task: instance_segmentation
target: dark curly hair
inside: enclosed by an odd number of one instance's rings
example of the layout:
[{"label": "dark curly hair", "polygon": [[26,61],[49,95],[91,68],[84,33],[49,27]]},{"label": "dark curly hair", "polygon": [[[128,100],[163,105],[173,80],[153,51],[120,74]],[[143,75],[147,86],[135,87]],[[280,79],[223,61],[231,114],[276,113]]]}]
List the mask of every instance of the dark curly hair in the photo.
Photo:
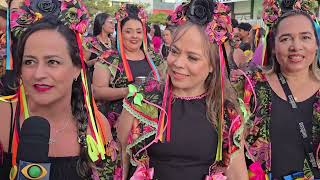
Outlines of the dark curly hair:
[{"label": "dark curly hair", "polygon": [[139,10],[137,5],[133,4],[126,4],[126,8],[128,15],[128,16],[124,18],[121,22],[120,26],[121,28],[122,30],[122,28],[125,24],[127,21],[132,20],[136,20],[142,23],[142,22],[138,16]]},{"label": "dark curly hair", "polygon": [[[75,33],[61,22],[55,18],[49,17],[43,19],[39,21],[35,24],[29,27],[22,35],[18,42],[17,51],[15,57],[16,63],[14,68],[16,73],[18,77],[21,77],[21,73],[22,59],[24,52],[24,48],[27,40],[32,34],[41,30],[52,30],[57,32],[61,34],[65,39],[67,43],[67,47],[72,60],[73,65],[77,67],[81,68],[81,61],[79,49]],[[77,171],[79,175],[83,178],[89,178],[92,173],[91,169],[94,165],[88,157],[87,146],[85,139],[87,130],[88,118],[87,112],[83,95],[81,78],[79,77],[72,85],[72,92],[70,105],[72,109],[72,113],[77,122],[78,126],[78,137],[80,141],[80,157],[77,164]]]}]

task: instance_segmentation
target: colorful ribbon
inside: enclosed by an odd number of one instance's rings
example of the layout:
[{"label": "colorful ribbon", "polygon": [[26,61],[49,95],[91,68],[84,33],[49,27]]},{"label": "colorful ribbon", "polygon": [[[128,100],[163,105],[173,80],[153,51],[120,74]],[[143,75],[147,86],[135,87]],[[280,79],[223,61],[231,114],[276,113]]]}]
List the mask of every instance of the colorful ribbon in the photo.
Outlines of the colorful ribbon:
[{"label": "colorful ribbon", "polygon": [[153,178],[154,172],[154,168],[148,168],[144,165],[138,165],[138,166],[135,172],[131,178],[129,179],[132,180],[152,180]]},{"label": "colorful ribbon", "polygon": [[206,176],[205,180],[227,180],[227,177],[222,174],[224,173],[217,173],[215,174],[210,176]]},{"label": "colorful ribbon", "polygon": [[7,9],[7,13],[6,17],[7,15],[6,26],[6,70],[12,70],[13,68],[13,60],[11,52],[11,40],[10,23],[10,8]]},{"label": "colorful ribbon", "polygon": [[[91,152],[91,156],[89,153],[89,156],[93,162],[97,161],[99,158],[97,159],[95,155],[95,154],[99,153],[101,159],[104,160],[105,158],[105,150],[104,145],[102,139],[102,132],[97,130],[101,124],[96,124],[95,117],[97,118],[97,116],[94,117],[92,108],[90,103],[92,99],[94,98],[90,99],[88,84],[86,74],[86,70],[83,51],[82,46],[82,41],[80,33],[76,33],[77,41],[80,52],[81,63],[82,67],[81,71],[82,87],[84,95],[84,98],[87,109],[87,113],[89,116],[89,124],[90,128],[93,133],[93,138],[91,135],[87,135],[87,140],[89,140],[88,147],[88,152],[92,151]],[[100,112],[95,112],[96,115]]]},{"label": "colorful ribbon", "polygon": [[261,66],[264,66],[266,64],[267,60],[266,50],[267,46],[267,40],[269,32],[270,32],[270,28],[268,26],[266,29],[266,34],[263,40],[264,44],[263,52],[262,55],[262,59]]},{"label": "colorful ribbon", "polygon": [[221,107],[219,119],[217,125],[218,123],[218,142],[216,156],[216,162],[218,161],[222,161],[223,157],[222,147],[223,145],[223,136],[224,118],[224,89],[225,71],[225,60],[223,52],[223,44],[219,45],[220,66],[220,74],[221,92]]},{"label": "colorful ribbon", "polygon": [[249,180],[268,180],[268,177],[263,170],[260,163],[259,162],[255,162],[249,166]]}]

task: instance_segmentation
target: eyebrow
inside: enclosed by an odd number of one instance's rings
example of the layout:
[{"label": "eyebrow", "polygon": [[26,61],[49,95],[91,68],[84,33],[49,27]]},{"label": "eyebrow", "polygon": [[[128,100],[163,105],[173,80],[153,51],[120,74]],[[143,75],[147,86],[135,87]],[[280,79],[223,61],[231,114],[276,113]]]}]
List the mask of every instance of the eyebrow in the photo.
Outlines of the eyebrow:
[{"label": "eyebrow", "polygon": [[[46,59],[50,59],[53,58],[64,59],[59,56],[55,55],[48,55],[43,57]],[[27,58],[38,59],[34,56],[30,55],[26,55],[22,57]]]},{"label": "eyebrow", "polygon": [[[195,55],[197,56],[200,56],[201,58],[201,54],[191,51],[188,51],[185,53]],[[176,45],[172,45],[172,48],[174,48],[178,50],[179,52],[180,50]]]},{"label": "eyebrow", "polygon": [[[127,28],[124,30],[135,30],[132,28]],[[136,28],[138,29],[134,29],[137,30],[142,30],[142,28]]]},{"label": "eyebrow", "polygon": [[[307,35],[312,35],[312,33],[310,32],[302,32],[298,34]],[[291,33],[284,33],[286,34],[282,34],[279,38],[286,36],[291,36]]]}]

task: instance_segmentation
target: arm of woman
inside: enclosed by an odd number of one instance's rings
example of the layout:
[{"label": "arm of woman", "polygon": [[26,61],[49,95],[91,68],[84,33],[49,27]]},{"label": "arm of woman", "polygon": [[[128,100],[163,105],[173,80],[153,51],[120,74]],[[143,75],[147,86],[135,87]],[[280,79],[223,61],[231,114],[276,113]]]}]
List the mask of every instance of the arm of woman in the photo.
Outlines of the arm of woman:
[{"label": "arm of woman", "polygon": [[121,144],[121,155],[123,171],[123,179],[127,179],[129,167],[129,156],[126,151],[127,144],[128,140],[128,136],[132,126],[134,118],[127,110],[123,109],[123,110],[120,116],[119,117],[118,122],[116,125],[117,132],[118,138]]},{"label": "arm of woman", "polygon": [[102,100],[109,100],[109,101],[121,99],[125,97],[128,93],[128,88],[115,88],[109,87],[110,77],[111,79],[111,74],[110,70],[100,63],[99,62],[95,64],[95,68],[93,74],[93,83],[92,85],[95,98],[95,99]]},{"label": "arm of woman", "polygon": [[237,152],[231,160],[230,164],[226,171],[227,179],[234,180],[248,180],[249,178],[247,170],[246,162],[245,161],[244,148],[242,145],[242,148]]}]

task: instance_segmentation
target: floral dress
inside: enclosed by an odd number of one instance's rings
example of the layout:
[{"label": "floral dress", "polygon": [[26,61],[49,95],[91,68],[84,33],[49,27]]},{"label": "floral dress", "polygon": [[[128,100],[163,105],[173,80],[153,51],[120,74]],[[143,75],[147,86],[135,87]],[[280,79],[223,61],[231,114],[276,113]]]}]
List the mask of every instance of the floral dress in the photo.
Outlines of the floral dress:
[{"label": "floral dress", "polygon": [[[244,84],[245,88],[244,97],[244,102],[252,113],[247,123],[248,131],[248,135],[246,139],[246,155],[249,160],[249,174],[251,175],[251,179],[255,180],[262,176],[267,176],[271,179],[272,175],[271,170],[271,140],[270,136],[271,118],[272,104],[271,100],[272,90],[265,76],[262,72],[262,70],[254,70],[249,73],[249,77],[250,81],[248,79]],[[312,137],[313,149],[316,156],[317,163],[319,164],[319,154],[317,151],[319,145],[320,139],[320,90],[316,94],[316,100],[313,105],[312,133]],[[311,179],[313,176],[310,168],[305,158],[303,171],[305,179]],[[254,91],[252,90],[251,85],[253,86]],[[256,96],[256,105],[255,100],[254,96]]]},{"label": "floral dress", "polygon": [[[139,177],[142,172],[147,178],[145,179],[153,179],[154,168],[150,166],[150,158],[148,152],[148,148],[152,147],[150,143],[155,137],[160,128],[158,125],[159,121],[159,108],[163,101],[163,89],[160,83],[154,80],[152,81],[148,81],[144,86],[136,86],[137,90],[133,95],[123,100],[123,107],[134,117],[134,121],[128,137],[128,144],[126,150],[130,157],[131,166],[137,166],[133,177]],[[238,117],[233,104],[228,101],[225,103],[224,116],[225,122],[223,128],[223,139],[222,143],[223,151],[222,160],[217,162],[212,161],[213,165],[208,165],[207,170],[210,174],[206,178],[214,178],[222,177],[225,169],[229,164],[232,157],[240,147],[240,141],[243,127],[242,126],[242,118]],[[137,101],[136,96],[144,97],[140,105]],[[171,113],[175,113],[174,108]],[[212,139],[212,143],[217,140]],[[213,157],[216,155],[212,152]],[[165,142],[170,144],[171,142]],[[205,111],[207,110],[201,109]]]},{"label": "floral dress", "polygon": [[99,57],[101,57],[105,51],[112,49],[113,49],[112,47],[111,40],[110,43],[106,44],[103,43],[98,40],[97,37],[91,36],[85,38],[83,44],[86,49],[90,52],[91,52],[90,60]]},{"label": "floral dress", "polygon": [[[113,88],[126,88],[131,82],[128,81],[128,78],[125,72],[123,61],[117,53],[109,51],[109,54],[104,57],[104,58],[99,60],[98,65],[99,65],[109,70],[111,74],[111,80],[109,86]],[[113,126],[116,122],[122,110],[122,102],[123,98],[118,100],[110,101],[111,102],[102,101],[98,101],[98,105],[101,110],[105,115],[109,121],[111,126]],[[157,67],[162,64],[162,58],[158,55],[152,54],[151,57],[154,63]],[[148,77],[149,73],[144,75],[144,76]],[[132,69],[134,68],[133,66]]]}]

